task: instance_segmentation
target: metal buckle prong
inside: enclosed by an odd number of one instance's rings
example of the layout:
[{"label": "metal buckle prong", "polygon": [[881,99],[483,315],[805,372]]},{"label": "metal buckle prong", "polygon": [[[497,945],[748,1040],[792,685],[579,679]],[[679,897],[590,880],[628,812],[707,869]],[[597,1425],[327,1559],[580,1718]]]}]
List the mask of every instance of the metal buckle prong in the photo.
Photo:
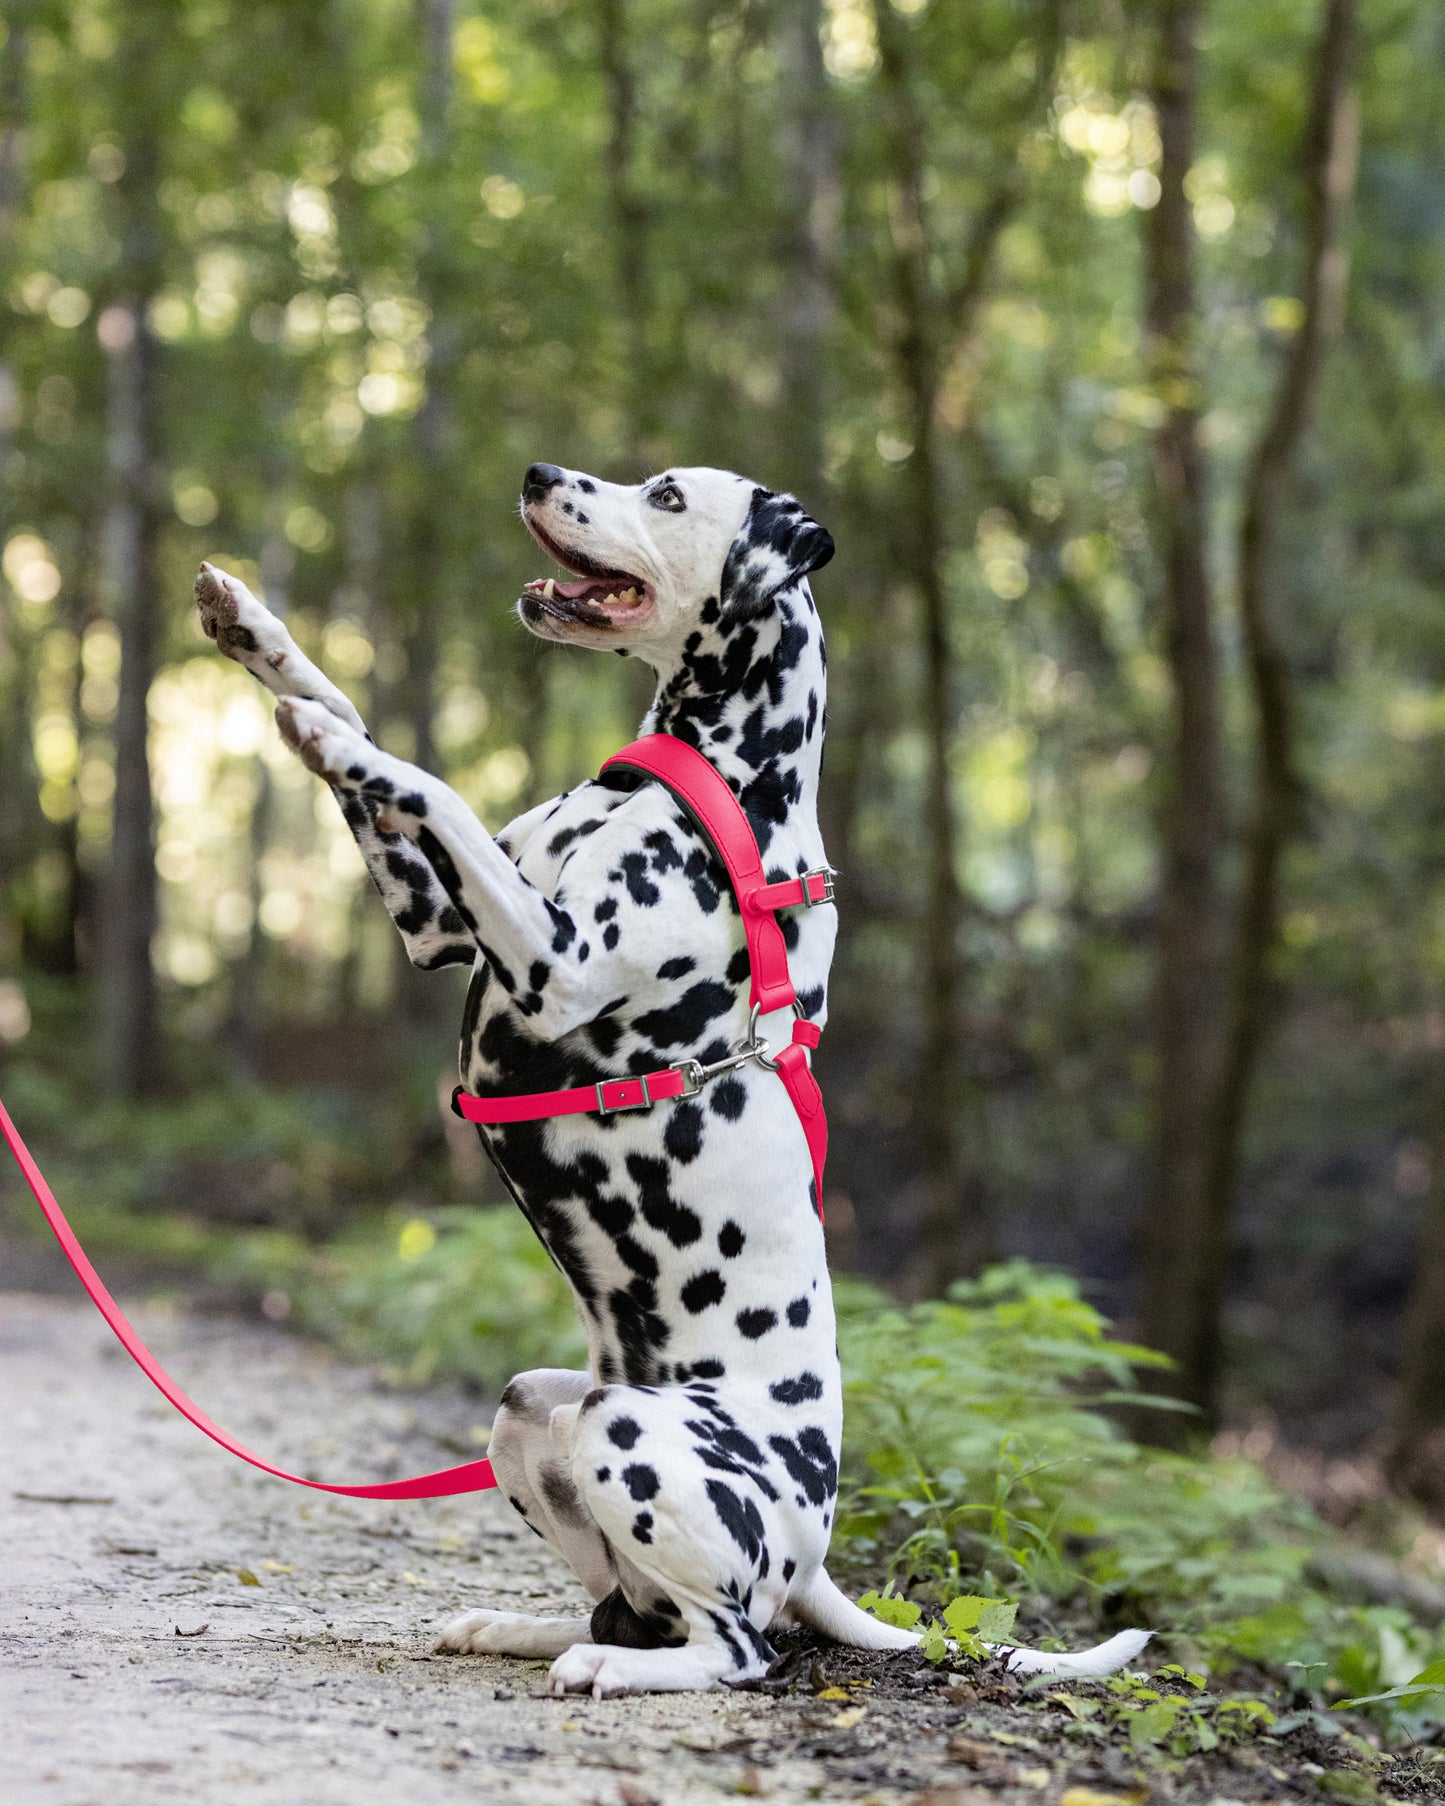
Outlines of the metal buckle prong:
[{"label": "metal buckle prong", "polygon": [[[654,1102],[650,1094],[646,1075],[642,1075],[635,1080],[627,1078],[598,1082],[595,1088],[596,1092],[598,1113],[604,1115],[623,1113],[651,1108]],[[606,1085],[628,1085],[635,1082],[639,1085],[642,1093],[640,1101],[610,1104],[605,1100],[604,1092]]]},{"label": "metal buckle prong", "polygon": [[[802,873],[800,889],[803,906],[810,909],[819,906],[835,902],[834,870],[824,865]],[[821,876],[824,886],[821,897],[814,898],[810,889],[810,880]]]}]

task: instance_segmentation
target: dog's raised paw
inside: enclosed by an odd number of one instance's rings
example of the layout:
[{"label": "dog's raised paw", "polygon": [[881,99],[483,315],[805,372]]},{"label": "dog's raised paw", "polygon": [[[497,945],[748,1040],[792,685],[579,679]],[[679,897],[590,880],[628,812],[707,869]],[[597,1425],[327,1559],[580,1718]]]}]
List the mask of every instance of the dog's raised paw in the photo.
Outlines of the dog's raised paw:
[{"label": "dog's raised paw", "polygon": [[245,664],[249,656],[265,653],[268,628],[279,628],[279,623],[240,580],[207,563],[202,563],[196,580],[194,594],[203,629],[223,653]]},{"label": "dog's raised paw", "polygon": [[276,705],[275,718],[283,739],[309,769],[320,776],[331,779],[364,774],[356,762],[356,755],[366,744],[322,704],[307,699],[284,698]]}]

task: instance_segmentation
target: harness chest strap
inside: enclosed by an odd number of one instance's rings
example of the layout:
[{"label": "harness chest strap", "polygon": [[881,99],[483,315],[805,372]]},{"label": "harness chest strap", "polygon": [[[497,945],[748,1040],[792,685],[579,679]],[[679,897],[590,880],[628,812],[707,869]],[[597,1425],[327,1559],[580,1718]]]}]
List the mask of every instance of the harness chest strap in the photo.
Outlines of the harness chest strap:
[{"label": "harness chest strap", "polygon": [[[750,967],[750,1049],[717,1064],[718,1071],[754,1058],[778,1073],[803,1129],[814,1174],[817,1210],[821,1219],[827,1128],[821,1093],[806,1056],[821,1040],[818,1025],[796,1015],[790,1042],[773,1056],[753,1039],[757,1015],[797,1004],[785,941],[775,912],[788,907],[812,907],[834,901],[833,874],[825,868],[767,884],[757,839],[737,797],[710,761],[690,745],[667,734],[654,734],[630,743],[601,768],[634,770],[659,780],[673,792],[714,847],[728,875],[742,916]],[[650,1073],[552,1092],[481,1098],[458,1087],[452,1100],[455,1111],[473,1123],[494,1126],[572,1114],[607,1114],[648,1108],[657,1103],[693,1095],[711,1071],[692,1061]]]}]

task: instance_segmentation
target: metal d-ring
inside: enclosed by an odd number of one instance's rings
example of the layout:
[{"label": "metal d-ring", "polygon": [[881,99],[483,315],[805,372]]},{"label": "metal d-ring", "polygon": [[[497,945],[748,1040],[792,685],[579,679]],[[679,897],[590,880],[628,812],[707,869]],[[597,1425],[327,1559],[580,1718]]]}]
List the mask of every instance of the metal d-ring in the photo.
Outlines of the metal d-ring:
[{"label": "metal d-ring", "polygon": [[[753,1003],[750,1013],[746,1042],[739,1044],[739,1050],[745,1049],[748,1056],[756,1060],[759,1065],[770,1071],[778,1071],[780,1062],[770,1054],[770,1044],[761,1040],[758,1033],[758,1022],[761,1012],[761,1003]],[[802,1020],[803,1014],[795,998],[790,1004],[795,1020]]]}]

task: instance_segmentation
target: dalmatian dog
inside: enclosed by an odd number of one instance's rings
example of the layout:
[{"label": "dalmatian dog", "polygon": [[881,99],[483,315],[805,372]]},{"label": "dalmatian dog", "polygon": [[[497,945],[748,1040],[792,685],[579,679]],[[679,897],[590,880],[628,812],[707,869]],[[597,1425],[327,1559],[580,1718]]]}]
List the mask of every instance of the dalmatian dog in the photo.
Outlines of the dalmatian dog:
[{"label": "dalmatian dog", "polygon": [[[857,1647],[910,1647],[917,1639],[870,1617],[842,1595],[824,1570],[837,1489],[843,1402],[819,1202],[802,1130],[779,1077],[753,1062],[716,1077],[696,1094],[632,1113],[575,1115],[478,1130],[487,1152],[573,1290],[588,1335],[588,1370],[525,1372],[504,1389],[488,1453],[514,1510],[561,1555],[595,1603],[589,1617],[544,1618],[477,1610],[445,1626],[437,1650],[552,1659],[552,1688],[596,1695],[705,1688],[761,1675],[774,1657],[770,1628],[799,1623]],[[527,812],[494,837],[443,781],[376,748],[353,706],[238,580],[204,564],[195,589],[205,631],[274,693],[283,738],[331,787],[415,965],[472,967],[459,1051],[463,1084],[481,1096],[556,1090],[729,1055],[748,1030],[749,963],[739,911],[712,847],[665,786],[632,773],[605,774]],[[807,577],[833,555],[833,541],[794,499],[722,470],[680,467],[633,487],[538,463],[526,472],[520,508],[527,529],[564,574],[527,583],[517,607],[524,625],[542,639],[631,654],[653,667],[658,687],[642,731],[671,733],[705,753],[742,802],[774,882],[826,864],[816,811],[825,719],[824,640]],[[836,926],[832,908],[798,909],[781,917],[801,1013],[822,1026]],[[1011,1651],[1010,1664],[1036,1672],[1102,1674],[1132,1658],[1145,1638],[1129,1632],[1078,1657]],[[763,1039],[788,1040],[790,1017],[761,1021]]]}]

